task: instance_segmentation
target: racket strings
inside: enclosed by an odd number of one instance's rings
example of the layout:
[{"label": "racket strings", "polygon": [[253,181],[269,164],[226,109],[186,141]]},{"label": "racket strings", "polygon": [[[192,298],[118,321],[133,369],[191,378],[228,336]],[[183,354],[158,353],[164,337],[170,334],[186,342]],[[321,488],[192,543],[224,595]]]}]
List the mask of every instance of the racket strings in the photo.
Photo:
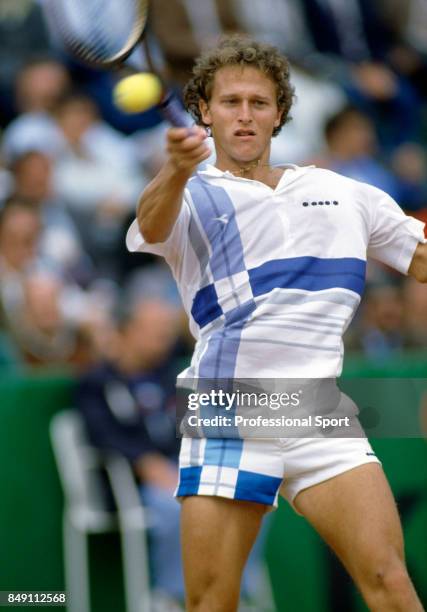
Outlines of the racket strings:
[{"label": "racket strings", "polygon": [[111,64],[121,60],[130,52],[142,35],[146,20],[146,2],[139,0],[68,0],[49,0],[47,8],[48,12],[48,18],[65,47],[72,53],[84,61],[96,64]]}]

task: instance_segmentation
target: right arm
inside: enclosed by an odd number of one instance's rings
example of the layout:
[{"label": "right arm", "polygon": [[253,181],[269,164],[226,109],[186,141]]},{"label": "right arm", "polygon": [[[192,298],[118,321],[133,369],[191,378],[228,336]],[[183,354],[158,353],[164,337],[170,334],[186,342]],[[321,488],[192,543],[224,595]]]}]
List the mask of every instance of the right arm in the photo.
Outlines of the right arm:
[{"label": "right arm", "polygon": [[198,164],[209,157],[211,153],[205,142],[207,135],[204,129],[200,127],[194,127],[190,129],[184,128],[171,128],[167,135],[167,160],[157,175],[149,184],[144,191],[138,203],[137,214],[139,229],[146,243],[156,243],[166,241],[172,230],[180,212],[185,186]]}]

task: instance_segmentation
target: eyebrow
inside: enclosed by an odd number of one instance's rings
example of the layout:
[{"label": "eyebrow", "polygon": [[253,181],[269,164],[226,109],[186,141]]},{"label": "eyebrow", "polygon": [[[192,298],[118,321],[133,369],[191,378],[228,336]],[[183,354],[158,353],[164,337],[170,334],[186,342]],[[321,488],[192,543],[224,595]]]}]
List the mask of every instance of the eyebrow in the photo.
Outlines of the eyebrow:
[{"label": "eyebrow", "polygon": [[[219,99],[223,100],[225,99],[234,98],[238,98],[242,97],[241,94],[237,93],[227,93],[219,96]],[[263,96],[259,94],[255,93],[249,97],[251,98],[268,102],[270,99],[269,97]]]}]

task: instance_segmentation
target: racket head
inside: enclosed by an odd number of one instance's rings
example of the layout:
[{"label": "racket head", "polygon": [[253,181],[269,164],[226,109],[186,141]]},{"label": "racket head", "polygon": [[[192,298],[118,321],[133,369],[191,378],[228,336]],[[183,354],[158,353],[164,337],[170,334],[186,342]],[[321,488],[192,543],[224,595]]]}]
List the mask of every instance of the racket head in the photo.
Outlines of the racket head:
[{"label": "racket head", "polygon": [[126,60],[143,37],[148,15],[149,0],[45,0],[45,12],[49,27],[66,51],[84,63],[95,67],[109,68],[119,65]]}]

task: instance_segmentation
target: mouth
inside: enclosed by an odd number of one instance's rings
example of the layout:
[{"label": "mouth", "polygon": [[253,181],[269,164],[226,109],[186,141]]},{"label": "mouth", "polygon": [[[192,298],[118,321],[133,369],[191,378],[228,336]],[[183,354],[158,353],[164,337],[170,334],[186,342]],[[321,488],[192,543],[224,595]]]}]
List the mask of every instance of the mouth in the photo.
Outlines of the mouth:
[{"label": "mouth", "polygon": [[250,129],[239,129],[234,132],[234,136],[242,140],[251,139],[256,136],[256,132]]}]

